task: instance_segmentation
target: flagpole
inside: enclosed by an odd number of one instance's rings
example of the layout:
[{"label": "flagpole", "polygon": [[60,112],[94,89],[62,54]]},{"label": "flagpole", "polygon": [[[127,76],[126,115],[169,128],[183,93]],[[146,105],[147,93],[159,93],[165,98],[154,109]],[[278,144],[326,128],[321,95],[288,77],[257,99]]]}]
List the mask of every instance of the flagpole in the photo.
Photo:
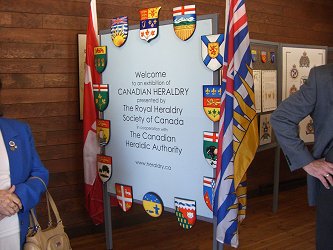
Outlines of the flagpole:
[{"label": "flagpole", "polygon": [[217,219],[214,215],[213,222],[213,250],[223,250],[223,244],[216,240],[216,233],[217,223]]},{"label": "flagpole", "polygon": [[103,187],[104,213],[105,232],[106,238],[106,249],[109,250],[113,249],[112,230],[111,210],[110,197],[107,188],[107,182],[105,183],[103,183]]}]

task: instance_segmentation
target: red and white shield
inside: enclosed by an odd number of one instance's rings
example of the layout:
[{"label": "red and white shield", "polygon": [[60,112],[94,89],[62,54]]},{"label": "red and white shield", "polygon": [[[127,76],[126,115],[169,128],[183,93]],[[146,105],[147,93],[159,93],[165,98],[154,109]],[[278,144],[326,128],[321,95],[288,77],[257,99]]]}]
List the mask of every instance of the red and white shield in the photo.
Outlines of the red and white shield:
[{"label": "red and white shield", "polygon": [[115,186],[116,191],[116,195],[118,202],[119,206],[121,207],[124,212],[127,212],[132,206],[133,201],[132,188],[131,186],[124,185],[116,183]]}]

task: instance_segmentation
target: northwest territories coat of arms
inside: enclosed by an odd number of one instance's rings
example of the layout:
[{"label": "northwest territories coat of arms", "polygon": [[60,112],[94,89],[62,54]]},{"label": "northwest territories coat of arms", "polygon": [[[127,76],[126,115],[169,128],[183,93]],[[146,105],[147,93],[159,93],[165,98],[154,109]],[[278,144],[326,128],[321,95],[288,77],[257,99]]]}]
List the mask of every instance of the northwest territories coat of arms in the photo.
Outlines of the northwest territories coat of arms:
[{"label": "northwest territories coat of arms", "polygon": [[203,108],[208,118],[214,122],[216,122],[220,120],[220,102],[222,95],[222,86],[220,85],[203,85]]},{"label": "northwest territories coat of arms", "polygon": [[185,41],[191,37],[195,30],[196,26],[196,20],[195,5],[188,5],[186,6],[182,6],[173,8],[173,25],[175,33],[177,37],[184,41]]},{"label": "northwest territories coat of arms", "polygon": [[128,34],[128,17],[126,16],[123,16],[119,17],[111,19],[111,38],[115,46],[120,47],[126,42]]},{"label": "northwest territories coat of arms", "polygon": [[213,71],[215,71],[221,67],[223,63],[223,56],[222,56],[224,52],[223,49],[224,35],[222,34],[218,34],[216,35],[207,35],[201,36],[202,52],[202,59],[204,63],[207,67]]},{"label": "northwest territories coat of arms", "polygon": [[179,223],[184,229],[188,229],[192,228],[196,221],[196,201],[179,198],[175,198],[174,203],[175,201],[175,212]]},{"label": "northwest territories coat of arms", "polygon": [[157,37],[158,33],[159,22],[158,19],[159,11],[161,7],[154,7],[156,8],[152,8],[144,9],[139,11],[140,15],[140,30],[139,35],[140,33],[140,38],[149,42],[156,37]]}]

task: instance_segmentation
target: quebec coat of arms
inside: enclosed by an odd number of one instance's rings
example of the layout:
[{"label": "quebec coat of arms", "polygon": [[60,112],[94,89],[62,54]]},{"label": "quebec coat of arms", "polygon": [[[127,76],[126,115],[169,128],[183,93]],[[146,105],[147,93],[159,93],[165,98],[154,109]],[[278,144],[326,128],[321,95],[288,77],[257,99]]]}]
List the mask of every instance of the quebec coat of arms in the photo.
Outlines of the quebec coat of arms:
[{"label": "quebec coat of arms", "polygon": [[220,108],[222,93],[222,86],[220,85],[203,85],[203,108],[208,118],[214,122],[216,122],[220,120]]}]

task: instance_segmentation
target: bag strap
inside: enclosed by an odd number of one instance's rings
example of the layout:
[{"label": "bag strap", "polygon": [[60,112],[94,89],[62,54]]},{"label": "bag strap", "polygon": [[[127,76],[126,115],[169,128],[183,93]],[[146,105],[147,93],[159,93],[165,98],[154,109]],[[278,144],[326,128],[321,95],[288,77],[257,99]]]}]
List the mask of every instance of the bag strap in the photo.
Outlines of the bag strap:
[{"label": "bag strap", "polygon": [[[51,213],[50,210],[50,206],[48,196],[46,195],[47,208],[48,212],[48,226],[51,226],[53,222],[52,219]],[[33,176],[28,179],[37,179],[41,181],[45,188],[45,192],[48,191],[47,187],[43,179],[37,176]]]},{"label": "bag strap", "polygon": [[[42,182],[46,190],[45,192],[47,204],[48,210],[49,226],[53,224],[52,219],[50,211],[50,205],[51,207],[56,219],[56,224],[58,224],[62,221],[59,214],[58,210],[54,201],[50,193],[49,192],[45,183],[40,177],[34,176],[32,177],[30,177],[30,179],[34,179],[32,178],[38,179]],[[39,226],[40,227],[36,217],[33,211],[31,211],[32,209],[30,211],[32,215],[33,222],[35,223],[35,226]],[[34,218],[35,216],[35,220]]]}]

